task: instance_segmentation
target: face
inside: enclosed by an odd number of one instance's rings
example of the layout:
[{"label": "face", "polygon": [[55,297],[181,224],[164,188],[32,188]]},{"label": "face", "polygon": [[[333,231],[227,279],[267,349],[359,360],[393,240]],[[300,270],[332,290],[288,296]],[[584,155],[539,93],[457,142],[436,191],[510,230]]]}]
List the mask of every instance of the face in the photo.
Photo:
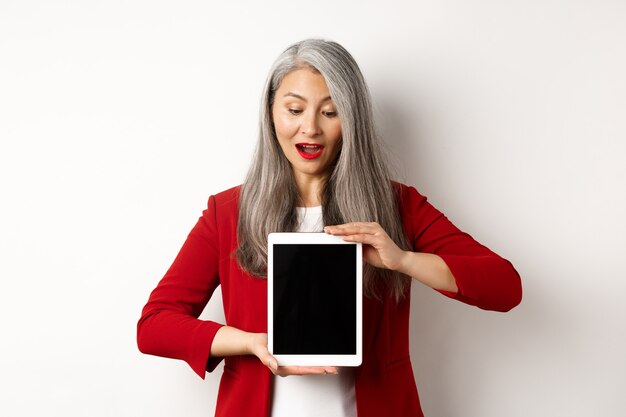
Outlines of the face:
[{"label": "face", "polygon": [[276,135],[283,152],[290,163],[297,181],[306,177],[323,178],[329,174],[330,168],[341,148],[341,126],[337,111],[332,101],[325,81],[322,75],[309,69],[304,68],[293,71],[284,77],[275,94],[275,98],[272,110],[272,114]]}]

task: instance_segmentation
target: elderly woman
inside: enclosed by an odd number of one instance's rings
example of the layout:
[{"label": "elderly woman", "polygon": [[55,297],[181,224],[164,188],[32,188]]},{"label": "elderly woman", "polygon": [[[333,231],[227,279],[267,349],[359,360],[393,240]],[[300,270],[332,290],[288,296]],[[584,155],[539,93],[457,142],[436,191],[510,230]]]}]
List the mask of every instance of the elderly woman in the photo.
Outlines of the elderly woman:
[{"label": "elderly woman", "polygon": [[[259,137],[254,158],[244,184],[208,197],[208,205],[187,238],[176,259],[151,294],[137,325],[137,342],[142,353],[185,360],[202,379],[225,358],[216,407],[216,416],[422,416],[409,353],[409,321],[410,287],[413,278],[455,300],[489,310],[508,311],[521,301],[521,279],[512,264],[458,229],[414,188],[392,180],[374,127],[369,91],[355,60],[340,44],[318,39],[306,39],[287,48],[272,66],[263,92]],[[364,245],[363,363],[355,368],[281,366],[267,350],[267,237],[270,232],[326,232]],[[226,324],[197,319],[219,284],[222,292]]]}]

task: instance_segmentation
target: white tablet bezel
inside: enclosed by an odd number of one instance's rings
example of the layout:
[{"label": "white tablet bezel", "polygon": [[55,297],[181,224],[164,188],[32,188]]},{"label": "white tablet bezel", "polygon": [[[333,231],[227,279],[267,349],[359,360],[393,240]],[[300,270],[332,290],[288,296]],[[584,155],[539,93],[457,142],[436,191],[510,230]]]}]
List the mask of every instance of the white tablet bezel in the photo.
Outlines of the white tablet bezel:
[{"label": "white tablet bezel", "polygon": [[[268,347],[270,353],[277,359],[279,366],[360,366],[362,359],[362,244],[355,242],[345,242],[342,237],[330,235],[323,233],[297,233],[269,233],[268,238]],[[357,314],[356,328],[356,353],[348,355],[331,355],[325,354],[321,355],[311,354],[303,355],[281,354],[273,354],[273,336],[274,332],[273,313],[273,291],[274,287],[273,276],[273,244],[345,244],[357,246],[356,257],[356,275],[357,281],[355,297]]]}]

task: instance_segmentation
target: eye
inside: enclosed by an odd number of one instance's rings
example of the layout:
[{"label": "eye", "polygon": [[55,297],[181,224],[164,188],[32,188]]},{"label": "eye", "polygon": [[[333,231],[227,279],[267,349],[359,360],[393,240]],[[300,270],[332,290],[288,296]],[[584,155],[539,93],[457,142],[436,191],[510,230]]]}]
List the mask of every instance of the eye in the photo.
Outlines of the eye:
[{"label": "eye", "polygon": [[324,115],[330,118],[337,116],[337,112],[335,111],[327,111],[322,113],[324,114]]},{"label": "eye", "polygon": [[299,109],[289,108],[288,110],[291,114],[298,115],[303,111]]}]

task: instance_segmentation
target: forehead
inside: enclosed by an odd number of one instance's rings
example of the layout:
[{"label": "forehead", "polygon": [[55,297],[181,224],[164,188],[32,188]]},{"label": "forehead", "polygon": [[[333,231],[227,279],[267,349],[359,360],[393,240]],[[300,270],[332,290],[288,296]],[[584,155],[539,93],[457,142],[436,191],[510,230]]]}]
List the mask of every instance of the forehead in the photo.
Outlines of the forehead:
[{"label": "forehead", "polygon": [[324,78],[321,74],[308,68],[300,68],[289,73],[283,78],[277,90],[277,95],[280,99],[285,94],[290,92],[304,97],[319,98],[318,96],[324,97],[328,96],[328,88]]}]

